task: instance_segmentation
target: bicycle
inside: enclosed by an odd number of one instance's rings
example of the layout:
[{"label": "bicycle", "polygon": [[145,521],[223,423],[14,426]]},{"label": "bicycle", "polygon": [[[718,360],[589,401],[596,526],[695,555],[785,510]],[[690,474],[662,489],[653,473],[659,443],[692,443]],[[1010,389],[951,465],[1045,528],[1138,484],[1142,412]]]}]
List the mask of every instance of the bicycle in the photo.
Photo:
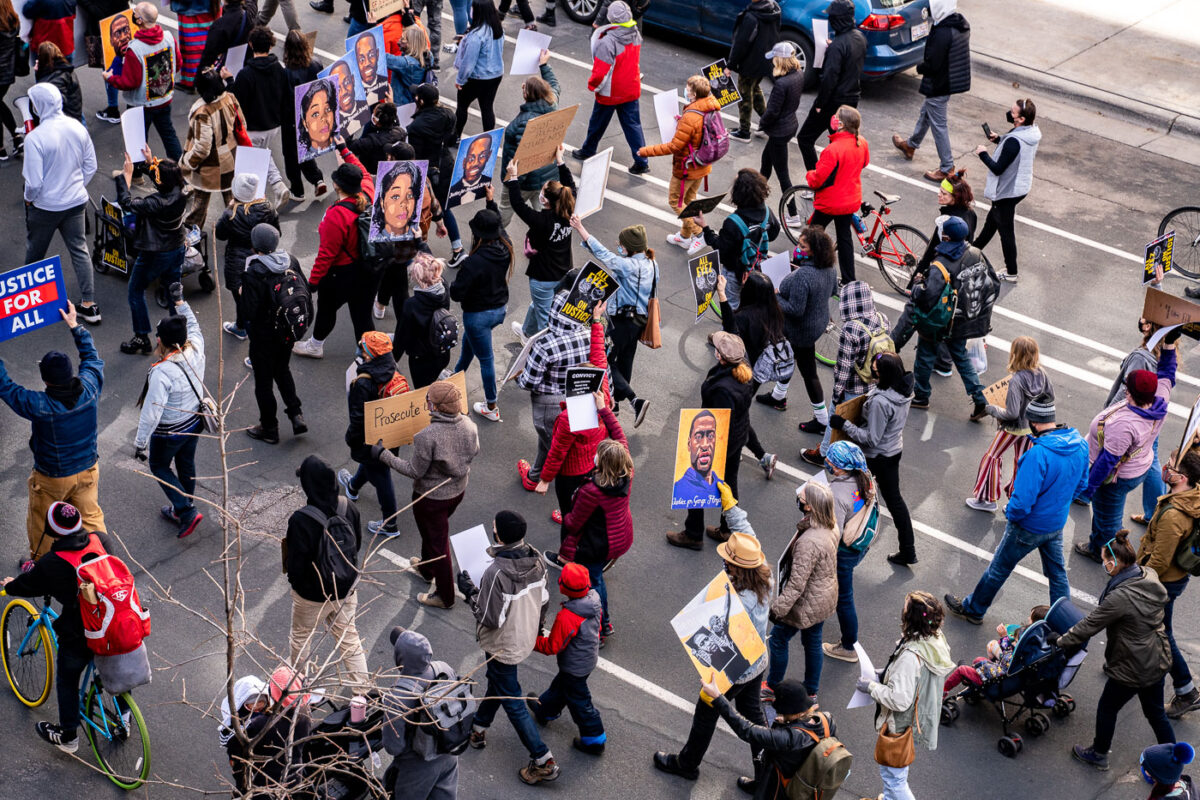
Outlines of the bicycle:
[{"label": "bicycle", "polygon": [[1158,228],[1158,235],[1161,236],[1174,229],[1176,235],[1172,255],[1172,270],[1194,279],[1200,279],[1200,207],[1186,206],[1171,210],[1162,220]]},{"label": "bicycle", "polygon": [[[121,789],[132,790],[142,786],[148,778],[150,769],[150,741],[142,713],[128,691],[115,696],[107,694],[93,662],[85,669],[79,692],[80,714],[83,729],[101,770]],[[13,597],[0,614],[0,632],[4,646],[0,649],[5,675],[15,695],[27,707],[36,708],[49,699],[53,686],[57,638],[52,625],[59,615],[49,605],[49,598],[45,598],[41,609],[25,599]]]},{"label": "bicycle", "polygon": [[[874,259],[888,284],[903,296],[908,296],[911,277],[928,244],[927,236],[912,226],[888,221],[885,217],[892,213],[892,205],[900,200],[899,196],[874,191],[881,203],[878,209],[863,201],[860,212],[864,226],[862,231],[855,230],[864,257]],[[784,232],[793,244],[798,244],[801,230],[809,223],[812,216],[813,190],[803,185],[794,185],[784,192],[779,202],[778,212]],[[788,213],[793,207],[796,213]],[[869,229],[864,225],[871,221]]]}]

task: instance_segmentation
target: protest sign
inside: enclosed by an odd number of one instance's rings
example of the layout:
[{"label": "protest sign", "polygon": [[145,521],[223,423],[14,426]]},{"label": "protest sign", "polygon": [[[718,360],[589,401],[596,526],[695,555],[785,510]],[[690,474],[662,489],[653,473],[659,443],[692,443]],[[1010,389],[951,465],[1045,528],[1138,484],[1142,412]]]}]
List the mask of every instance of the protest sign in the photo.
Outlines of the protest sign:
[{"label": "protest sign", "polygon": [[1200,397],[1199,395],[1191,408],[1185,427],[1183,436],[1181,438],[1177,455],[1174,461],[1176,467],[1178,467],[1183,458],[1192,447],[1194,443],[1197,432],[1200,431]]},{"label": "protest sign", "polygon": [[521,29],[518,34],[509,73],[511,75],[534,75],[540,73],[539,64],[542,50],[548,50],[551,42],[551,37],[546,34],[527,29]]},{"label": "protest sign", "polygon": [[458,570],[467,572],[476,586],[481,585],[483,573],[494,560],[493,556],[488,552],[491,542],[484,525],[477,525],[469,529],[450,536],[450,542]]},{"label": "protest sign", "polygon": [[982,390],[987,403],[1003,408],[1005,407],[1011,375],[1007,375]]},{"label": "protest sign", "polygon": [[812,19],[813,40],[815,48],[812,68],[817,69],[822,67],[829,37],[829,32],[828,19],[819,19]]},{"label": "protest sign", "polygon": [[1153,287],[1147,287],[1142,314],[1142,318],[1162,326],[1183,325],[1182,333],[1194,339],[1200,339],[1200,306],[1184,298],[1167,293]]},{"label": "protest sign", "polygon": [[333,82],[336,86],[336,101],[338,129],[347,140],[361,132],[369,122],[371,113],[365,89],[359,80],[357,67],[353,53],[347,53],[319,72],[317,77]]},{"label": "protest sign", "polygon": [[294,101],[296,128],[298,161],[305,162],[334,149],[333,138],[338,129],[338,110],[336,81],[329,79],[319,79],[296,87],[294,91]]},{"label": "protest sign", "polygon": [[718,688],[724,693],[766,653],[766,646],[745,609],[727,574],[720,572],[671,621],[671,625],[698,673],[705,682],[714,677]]},{"label": "protest sign", "polygon": [[[411,443],[415,434],[429,425],[430,416],[425,403],[429,386],[398,395],[368,402],[364,404],[364,443],[373,444],[382,439],[385,446],[390,448]],[[462,398],[461,413],[468,414],[465,373],[458,372],[446,379],[457,387]]]},{"label": "protest sign", "polygon": [[383,29],[381,24],[345,39],[346,54],[362,93],[359,97],[371,105],[385,99],[387,93],[389,74],[386,65],[386,52]]},{"label": "protest sign", "polygon": [[523,175],[555,162],[555,157],[558,147],[562,145],[570,125],[579,107],[577,104],[530,119],[513,158],[518,162],[519,174]]},{"label": "protest sign", "polygon": [[[724,479],[731,409],[682,409],[680,413],[671,504],[671,509],[720,508],[718,483]],[[736,459],[740,454],[730,454]]]},{"label": "protest sign", "polygon": [[617,291],[619,285],[616,279],[606,271],[604,267],[590,260],[579,272],[563,305],[557,313],[566,319],[579,324],[586,324],[590,323],[593,310],[599,303],[605,301]]},{"label": "protest sign", "polygon": [[[860,679],[867,682],[876,681],[880,678],[876,673],[872,661],[860,643],[856,641],[854,645],[854,649],[858,656],[858,661],[860,668]],[[846,708],[851,709],[875,704],[875,700],[870,695],[860,691],[856,688]]]},{"label": "protest sign", "polygon": [[[306,40],[310,48],[315,48],[317,37],[317,31],[316,30],[308,32],[302,34]],[[402,2],[404,0],[399,0]]]},{"label": "protest sign", "polygon": [[451,208],[484,197],[488,187],[492,185],[495,168],[502,150],[503,128],[497,129],[472,136],[463,137],[460,141],[447,198],[446,207]]},{"label": "protest sign", "polygon": [[699,321],[710,304],[717,282],[719,263],[719,256],[717,251],[713,250],[688,261],[690,278],[697,310],[695,321]]},{"label": "protest sign", "polygon": [[248,45],[246,44],[241,44],[229,48],[225,55],[224,66],[235,78],[244,66]]},{"label": "protest sign", "polygon": [[611,147],[584,161],[581,170],[576,197],[575,213],[582,219],[602,209],[611,163],[613,148]]},{"label": "protest sign", "polygon": [[604,375],[604,370],[600,368],[584,367],[573,367],[566,371],[566,406],[570,431],[574,432],[599,428],[598,414],[595,404],[594,393],[600,390]]},{"label": "protest sign", "polygon": [[686,205],[680,212],[677,218],[681,219],[693,217],[700,213],[707,214],[715,210],[726,197],[726,192],[716,196],[705,198],[697,198]]},{"label": "protest sign", "polygon": [[1145,249],[1143,267],[1143,285],[1160,281],[1166,273],[1171,271],[1174,240],[1176,235],[1176,231],[1171,231],[1147,243]]},{"label": "protest sign", "polygon": [[[836,405],[834,413],[846,420],[857,425],[861,424],[863,410],[867,395],[861,395]],[[831,433],[831,442],[850,439],[842,430],[833,429]]]},{"label": "protest sign", "polygon": [[59,256],[53,256],[0,274],[0,341],[6,341],[33,330],[58,322],[62,319],[58,311],[67,309],[67,295]]},{"label": "protest sign", "polygon": [[133,21],[133,9],[131,8],[117,14],[101,19],[99,25],[103,65],[105,70],[111,69],[118,53],[123,53],[132,40],[134,35],[141,29]]},{"label": "protest sign", "polygon": [[416,110],[416,103],[407,103],[397,107],[397,111],[398,123],[400,127],[406,129],[412,121],[415,116]]},{"label": "protest sign", "polygon": [[145,106],[130,106],[120,117],[125,149],[132,163],[144,162],[145,158],[142,151],[146,144],[145,113]]},{"label": "protest sign", "polygon": [[737,90],[736,85],[724,58],[703,67],[701,74],[710,81],[712,95],[722,108],[740,101],[741,97]]},{"label": "protest sign", "polygon": [[100,257],[96,270],[101,273],[111,269],[128,275],[130,263],[126,246],[123,208],[101,197],[101,214],[99,235]]},{"label": "protest sign", "polygon": [[247,146],[238,146],[235,152],[235,158],[234,175],[253,174],[259,179],[254,199],[264,199],[268,180],[268,170],[272,155],[270,149]]},{"label": "protest sign", "polygon": [[791,255],[788,250],[771,256],[760,262],[760,270],[770,278],[777,292],[783,279],[791,273]]},{"label": "protest sign", "polygon": [[537,332],[526,340],[520,351],[508,369],[502,382],[505,383],[516,378],[523,370],[526,362],[534,344],[548,333],[548,328]]},{"label": "protest sign", "polygon": [[373,242],[384,241],[402,241],[420,238],[420,220],[423,206],[427,201],[426,183],[427,161],[386,161],[379,164],[375,184],[376,189],[369,231],[369,240]]},{"label": "protest sign", "polygon": [[668,91],[663,91],[654,95],[654,106],[661,142],[665,144],[673,139],[677,125],[677,118],[679,114],[679,108],[680,98],[677,90],[673,89]]},{"label": "protest sign", "polygon": [[385,18],[408,7],[408,0],[368,0],[367,5],[367,21],[373,24],[380,22]]}]

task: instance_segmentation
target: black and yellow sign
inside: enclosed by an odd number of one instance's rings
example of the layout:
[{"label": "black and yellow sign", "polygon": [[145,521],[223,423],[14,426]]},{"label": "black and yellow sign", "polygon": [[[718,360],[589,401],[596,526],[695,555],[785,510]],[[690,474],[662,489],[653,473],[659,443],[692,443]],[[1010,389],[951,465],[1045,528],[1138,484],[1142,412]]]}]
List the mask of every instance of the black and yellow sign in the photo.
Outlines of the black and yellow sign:
[{"label": "black and yellow sign", "polygon": [[734,79],[727,66],[725,59],[721,59],[704,67],[701,74],[709,80],[713,96],[722,108],[741,100],[741,96],[736,87]]},{"label": "black and yellow sign", "polygon": [[689,271],[697,310],[696,315],[696,322],[700,319],[709,305],[716,287],[718,274],[719,258],[717,251],[713,250],[688,261]]},{"label": "black and yellow sign", "polygon": [[1175,231],[1170,231],[1147,244],[1145,249],[1144,262],[1143,285],[1160,280],[1166,273],[1171,272],[1173,248],[1175,237]]},{"label": "black and yellow sign", "polygon": [[567,319],[578,324],[586,324],[590,323],[594,308],[601,302],[605,301],[617,291],[619,284],[602,266],[590,261],[580,271],[563,305],[557,312]]},{"label": "black and yellow sign", "polygon": [[123,209],[119,206],[101,197],[101,207],[102,217],[100,221],[102,243],[101,248],[101,262],[111,269],[126,275],[129,271],[129,262],[124,233]]}]

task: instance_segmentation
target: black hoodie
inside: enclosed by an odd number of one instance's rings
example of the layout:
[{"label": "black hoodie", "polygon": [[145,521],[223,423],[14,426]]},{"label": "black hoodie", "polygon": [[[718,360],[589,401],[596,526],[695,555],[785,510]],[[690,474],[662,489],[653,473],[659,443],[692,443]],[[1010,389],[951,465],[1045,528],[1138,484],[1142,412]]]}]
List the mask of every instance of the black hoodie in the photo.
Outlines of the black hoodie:
[{"label": "black hoodie", "polygon": [[366,402],[379,399],[379,392],[392,378],[396,371],[396,364],[392,353],[388,352],[380,355],[360,365],[357,370],[357,375],[364,375],[368,377],[358,377],[352,382],[348,394],[349,423],[345,436],[345,442],[350,448],[352,458],[360,464],[370,459],[370,445],[364,444],[364,406]]},{"label": "black hoodie", "polygon": [[[283,568],[294,591],[304,599],[314,602],[323,602],[329,600],[313,566],[323,529],[315,520],[297,510],[290,515],[283,551]],[[308,504],[313,506],[328,517],[337,512],[339,492],[334,470],[319,457],[312,454],[304,460],[297,472]],[[344,516],[353,528],[359,551],[362,545],[359,513],[354,504],[347,501]]]},{"label": "black hoodie", "polygon": [[448,286],[443,278],[441,293],[418,289],[404,301],[393,344],[393,357],[397,359],[407,353],[410,358],[431,358],[442,354],[432,348],[429,334],[435,309],[449,310],[450,299]]},{"label": "black hoodie", "polygon": [[246,60],[242,69],[231,83],[231,90],[240,104],[248,131],[269,131],[280,127],[285,119],[291,119],[294,115],[294,94],[290,91],[288,74],[274,54],[249,56]]},{"label": "black hoodie", "polygon": [[429,161],[428,178],[439,201],[444,204],[452,176],[457,145],[455,133],[456,123],[454,112],[444,106],[439,105],[418,109],[407,129],[408,142],[414,147],[415,159]]},{"label": "black hoodie", "polygon": [[267,200],[263,199],[250,203],[236,202],[224,210],[215,225],[214,230],[217,240],[226,241],[224,267],[227,272],[241,272],[245,270],[246,261],[253,253],[250,237],[253,229],[257,224],[266,223],[279,230],[279,216]]},{"label": "black hoodie", "polygon": [[964,93],[970,90],[971,67],[970,50],[970,25],[960,13],[954,12],[933,26],[925,46],[923,61],[917,65],[916,71],[923,76],[919,91],[923,96],[936,97],[957,93]]},{"label": "black hoodie", "polygon": [[780,39],[781,7],[773,0],[754,0],[736,17],[733,28],[733,37],[727,61],[728,68],[743,78],[752,80],[765,78],[771,74],[773,61],[764,57]]},{"label": "black hoodie", "polygon": [[58,88],[63,99],[63,114],[73,119],[81,119],[83,102],[81,88],[71,63],[61,62],[48,69],[39,70],[36,76],[36,83],[46,82]]},{"label": "black hoodie", "polygon": [[821,82],[813,107],[821,110],[823,114],[832,115],[841,104],[857,105],[860,95],[860,80],[865,58],[867,43],[864,35],[854,27],[854,4],[848,0],[835,0],[829,6],[829,23],[833,41],[828,45],[821,73]]},{"label": "black hoodie", "polygon": [[224,59],[229,48],[247,43],[250,30],[255,26],[258,14],[257,6],[254,0],[243,0],[239,2],[232,0],[226,0],[221,14],[209,27],[201,57],[197,69],[197,74],[211,66],[219,59]]}]

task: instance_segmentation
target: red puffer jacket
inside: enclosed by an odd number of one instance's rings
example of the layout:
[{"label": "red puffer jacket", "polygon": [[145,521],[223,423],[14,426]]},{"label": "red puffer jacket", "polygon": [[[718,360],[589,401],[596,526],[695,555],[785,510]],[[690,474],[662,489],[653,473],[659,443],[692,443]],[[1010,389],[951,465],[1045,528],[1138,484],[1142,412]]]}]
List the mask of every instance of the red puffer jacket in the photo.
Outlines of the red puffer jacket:
[{"label": "red puffer jacket", "polygon": [[[595,484],[595,476],[576,491],[571,510],[563,520],[564,538],[559,549],[562,559],[586,564],[597,564],[618,558],[628,552],[632,544],[633,528],[629,497],[633,474],[612,486],[602,487]],[[610,437],[628,447],[626,438],[612,411],[607,408],[600,412],[600,417]]]},{"label": "red puffer jacket", "polygon": [[830,135],[830,143],[821,154],[815,169],[806,173],[807,186],[815,190],[814,209],[833,215],[851,214],[860,210],[862,199],[861,173],[870,162],[868,142],[863,138],[842,130]]},{"label": "red puffer jacket", "polygon": [[[316,286],[327,273],[335,267],[357,261],[360,254],[357,225],[357,214],[351,200],[347,199],[331,205],[318,225],[319,247],[310,275],[310,283]],[[374,200],[374,186],[372,177],[353,153],[346,147],[341,147],[339,151],[343,161],[359,167],[363,171],[362,192],[370,202]]]}]

